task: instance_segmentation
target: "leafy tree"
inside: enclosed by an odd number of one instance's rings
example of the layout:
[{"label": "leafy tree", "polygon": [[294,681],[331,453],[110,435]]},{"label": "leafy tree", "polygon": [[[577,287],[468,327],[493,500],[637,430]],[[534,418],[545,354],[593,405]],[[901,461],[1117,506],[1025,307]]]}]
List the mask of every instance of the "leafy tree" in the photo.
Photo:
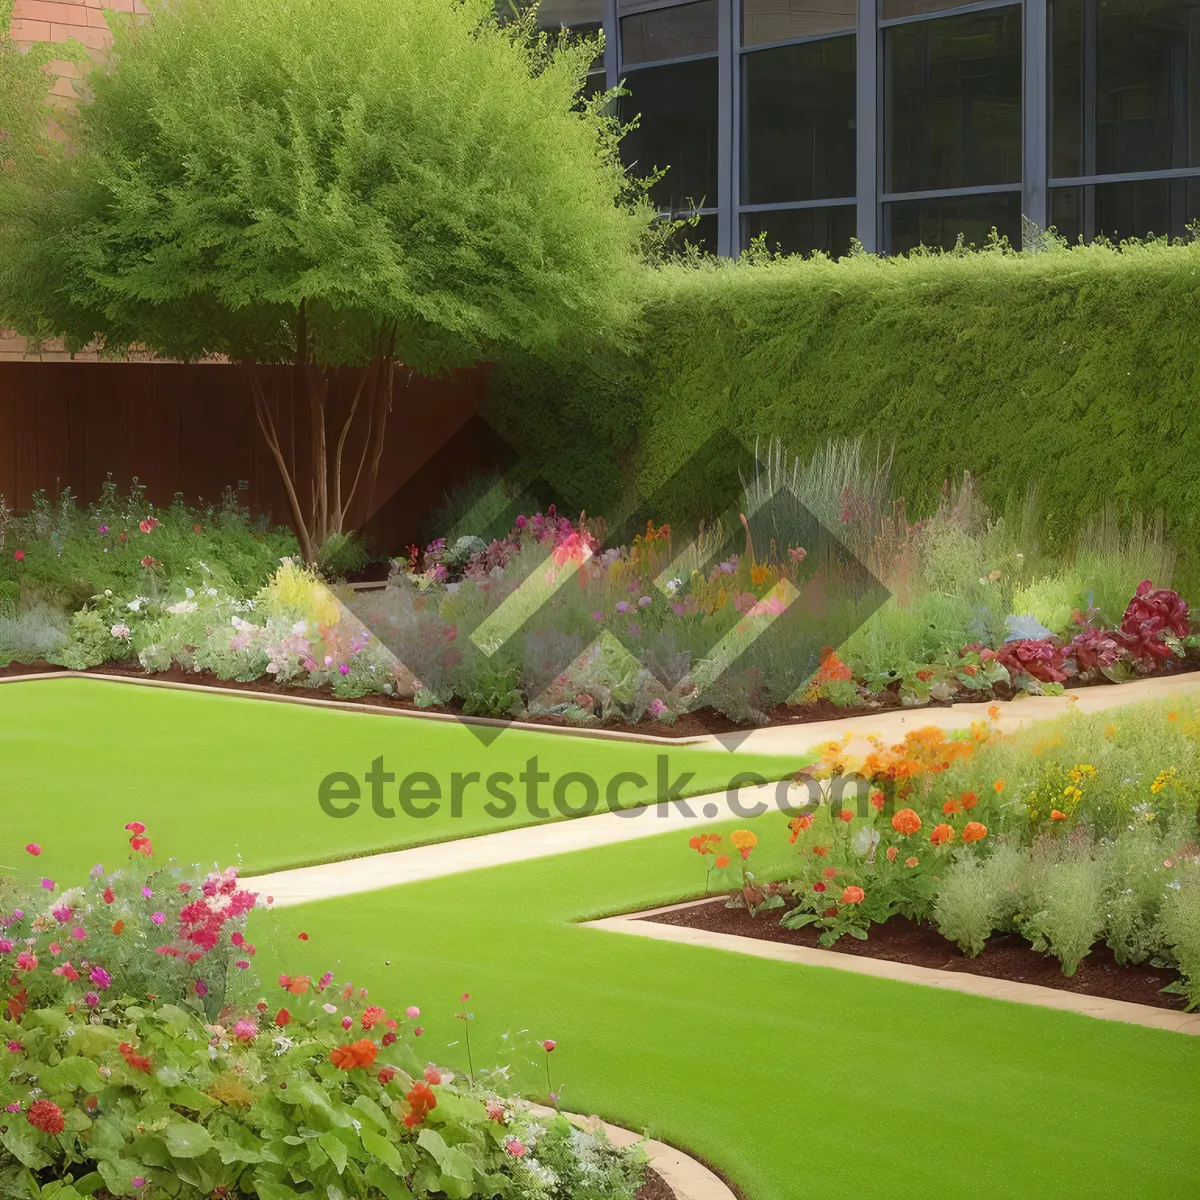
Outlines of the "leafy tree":
[{"label": "leafy tree", "polygon": [[[34,338],[62,334],[73,349],[94,342],[108,355],[140,347],[187,362],[220,355],[244,366],[256,418],[284,479],[302,552],[311,560],[373,486],[401,366],[427,374],[515,352],[563,356],[622,338],[637,316],[640,261],[652,239],[653,211],[618,163],[619,127],[601,102],[580,99],[595,42],[531,36],[529,24],[501,25],[488,0],[158,0],[148,20],[113,19],[115,50],[90,76],[88,100],[68,127],[69,151],[16,154],[0,177],[0,318]],[[308,488],[292,464],[279,417],[279,363],[294,366],[295,392],[307,398],[312,469]],[[353,382],[341,395],[333,385],[337,368]]]}]

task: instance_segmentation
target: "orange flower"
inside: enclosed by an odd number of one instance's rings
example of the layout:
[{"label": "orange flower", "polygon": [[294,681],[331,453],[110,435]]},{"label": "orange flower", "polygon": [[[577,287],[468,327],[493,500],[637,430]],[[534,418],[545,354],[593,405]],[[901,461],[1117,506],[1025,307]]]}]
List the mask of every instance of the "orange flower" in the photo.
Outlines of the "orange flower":
[{"label": "orange flower", "polygon": [[127,1064],[133,1069],[149,1074],[153,1068],[150,1059],[137,1053],[130,1044],[123,1042],[119,1046],[119,1051]]},{"label": "orange flower", "polygon": [[301,995],[307,992],[311,982],[310,977],[303,975],[292,978],[287,986],[287,990],[290,994],[297,995]]},{"label": "orange flower", "polygon": [[1059,810],[1053,809],[1050,815],[1051,821],[1062,821],[1067,819],[1067,814]]},{"label": "orange flower", "polygon": [[365,1067],[371,1065],[375,1060],[377,1049],[373,1041],[365,1038],[350,1044],[336,1047],[330,1052],[329,1061],[334,1066],[347,1071],[356,1067]]},{"label": "orange flower", "polygon": [[972,791],[965,791],[960,798],[962,808],[966,810],[974,809],[978,802],[978,798],[976,793]]},{"label": "orange flower", "polygon": [[996,704],[991,704],[987,710],[987,714],[991,720],[995,721],[995,720],[999,719],[1000,713],[1000,707]]},{"label": "orange flower", "polygon": [[125,922],[119,918],[111,927],[112,933],[115,935],[120,935],[123,931],[125,927]]},{"label": "orange flower", "polygon": [[942,808],[945,815],[951,815],[955,814],[961,810],[962,806],[960,801],[955,799],[951,799],[946,801]]},{"label": "orange flower", "polygon": [[715,861],[715,866],[718,870],[722,870],[726,868],[730,865],[730,859],[725,856],[718,856]]},{"label": "orange flower", "polygon": [[936,826],[930,836],[930,842],[936,846],[953,842],[955,834],[953,829],[950,825],[942,823]]},{"label": "orange flower", "polygon": [[919,865],[919,859],[915,857],[909,857],[905,862],[905,866],[911,868]]},{"label": "orange flower", "polygon": [[797,841],[800,834],[810,828],[812,824],[812,817],[807,815],[794,818],[789,824],[791,831],[791,836],[790,840],[793,844]]},{"label": "orange flower", "polygon": [[892,825],[895,830],[903,835],[910,835],[915,833],[923,826],[919,816],[912,808],[905,808],[896,813],[892,819]]},{"label": "orange flower", "polygon": [[862,888],[855,885],[850,885],[844,889],[840,902],[845,905],[860,904],[865,897],[865,893]]},{"label": "orange flower", "polygon": [[813,846],[813,853],[818,857],[824,857],[828,852],[829,847],[821,845]]},{"label": "orange flower", "polygon": [[870,795],[870,804],[878,811],[882,811],[885,805],[885,797],[883,791],[875,790]]},{"label": "orange flower", "polygon": [[997,778],[994,782],[993,787],[995,792],[998,794],[1002,792],[1005,786],[1005,780],[1002,778]]},{"label": "orange flower", "polygon": [[962,835],[964,843],[970,843],[981,840],[987,835],[987,827],[980,822],[972,821],[965,826]]},{"label": "orange flower", "polygon": [[838,819],[848,824],[854,819],[854,812],[849,809],[841,809],[837,815]]},{"label": "orange flower", "polygon": [[894,846],[887,848],[886,855],[889,861],[894,862],[898,853],[897,847]]},{"label": "orange flower", "polygon": [[837,869],[833,867],[828,867],[824,869],[823,874],[825,878],[830,879],[835,878],[838,873]]}]

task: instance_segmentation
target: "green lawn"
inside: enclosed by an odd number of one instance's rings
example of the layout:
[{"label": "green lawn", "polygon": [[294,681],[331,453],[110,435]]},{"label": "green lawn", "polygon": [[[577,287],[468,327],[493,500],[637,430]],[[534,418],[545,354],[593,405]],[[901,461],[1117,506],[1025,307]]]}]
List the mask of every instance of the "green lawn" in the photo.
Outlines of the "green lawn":
[{"label": "green lawn", "polygon": [[[681,794],[695,795],[724,790],[739,771],[753,770],[772,780],[792,774],[805,758],[751,755],[509,730],[487,747],[464,725],[86,679],[62,679],[0,685],[0,866],[33,867],[21,848],[31,840],[44,846],[36,869],[67,880],[99,861],[112,865],[127,855],[126,821],[145,822],[158,850],[189,862],[230,864],[240,854],[246,871],[260,872],[477,834],[539,820],[526,809],[526,785],[516,779],[537,756],[539,806],[556,818],[551,789],[568,772],[584,773],[598,782],[600,812],[613,776],[629,771],[647,782],[623,782],[617,797],[624,804],[657,799],[660,758],[672,785],[687,775]],[[438,811],[421,819],[408,816],[398,804],[400,782],[407,774],[429,772],[441,793]],[[322,779],[339,771],[357,777],[360,808],[347,817],[328,816],[318,801]],[[484,804],[504,805],[484,789],[489,775],[507,773],[516,808],[511,818],[489,816]],[[380,785],[386,817],[375,814],[364,775],[378,757],[398,781]],[[462,790],[460,816],[452,815],[454,772],[481,776]],[[568,806],[584,803],[583,785],[577,782],[563,793]],[[429,806],[414,783],[413,810]],[[345,810],[351,801],[330,798],[331,808]]]},{"label": "green lawn", "polygon": [[[382,1004],[422,1007],[428,1058],[455,1066],[464,1063],[458,994],[469,991],[476,1064],[514,1059],[501,1045],[552,1037],[560,1044],[551,1061],[564,1104],[652,1131],[692,1149],[728,1173],[753,1200],[839,1195],[878,1197],[1158,1197],[1200,1195],[1200,1145],[1193,1116],[1200,1089],[1200,1039],[881,980],[578,928],[578,919],[679,898],[702,886],[703,864],[678,833],[253,917],[256,963],[271,1001],[278,973],[325,972],[370,988]],[[333,770],[361,774],[378,754],[398,773],[428,768],[446,787],[451,771],[505,769],[537,752],[544,771],[587,770],[606,780],[619,770],[653,770],[657,748],[510,732],[486,749],[463,727],[81,680],[0,686],[0,865],[34,866],[19,848],[34,839],[45,848],[35,867],[66,881],[95,861],[125,858],[125,820],[143,819],[162,848],[188,861],[227,861],[238,851],[255,870],[359,853],[495,827],[477,805],[424,821],[376,818],[368,806],[344,821],[324,816],[316,801],[319,780]],[[690,791],[723,786],[733,769],[783,773],[795,764],[681,750],[670,753],[672,772],[696,770]],[[758,821],[760,871],[783,871],[791,852],[779,813]],[[515,1084],[532,1094],[544,1089],[540,1068],[516,1052]]]},{"label": "green lawn", "polygon": [[[256,962],[265,981],[283,970],[350,978],[388,1006],[420,1005],[428,1057],[446,1066],[464,1063],[458,993],[469,991],[475,1061],[497,1060],[500,1035],[514,1029],[559,1041],[552,1061],[565,1106],[608,1116],[693,1149],[730,1175],[752,1200],[796,1200],[809,1196],[920,1197],[1180,1197],[1200,1194],[1200,1138],[1196,1137],[1195,1106],[1200,1090],[1200,1038],[825,970],[574,927],[573,920],[635,905],[666,902],[700,887],[702,864],[679,833],[256,916],[263,949]],[[789,851],[782,819],[774,814],[754,826],[778,864]],[[516,1072],[523,1088],[545,1092],[539,1065]]]}]

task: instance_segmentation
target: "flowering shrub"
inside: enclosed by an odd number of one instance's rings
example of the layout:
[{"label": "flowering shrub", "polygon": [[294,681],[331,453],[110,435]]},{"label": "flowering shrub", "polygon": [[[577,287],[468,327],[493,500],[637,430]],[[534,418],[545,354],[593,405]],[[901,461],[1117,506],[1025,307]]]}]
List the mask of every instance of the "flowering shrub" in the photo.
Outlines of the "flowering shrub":
[{"label": "flowering shrub", "polygon": [[258,897],[242,888],[232,868],[194,881],[153,865],[153,845],[143,826],[130,822],[131,864],[111,875],[95,869],[86,885],[64,890],[50,878],[4,913],[0,949],[0,1194],[11,1199],[83,1195],[281,1200],[303,1194],[350,1198],[507,1196],[543,1200],[585,1195],[600,1200],[634,1200],[646,1161],[640,1150],[618,1151],[598,1132],[577,1130],[563,1116],[537,1117],[525,1104],[418,1055],[419,1009],[390,1014],[349,983],[287,975],[263,987],[249,970],[255,951],[242,930]]}]

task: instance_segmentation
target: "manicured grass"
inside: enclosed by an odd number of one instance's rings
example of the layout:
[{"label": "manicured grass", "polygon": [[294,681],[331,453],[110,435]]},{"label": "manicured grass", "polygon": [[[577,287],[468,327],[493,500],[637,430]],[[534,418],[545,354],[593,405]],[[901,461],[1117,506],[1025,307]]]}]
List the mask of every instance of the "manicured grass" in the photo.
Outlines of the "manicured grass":
[{"label": "manicured grass", "polygon": [[[1200,1091],[1200,1039],[1028,1006],[576,927],[576,919],[677,898],[701,887],[703,864],[677,834],[255,916],[261,976],[331,970],[393,1008],[419,1004],[429,1060],[465,1066],[458,994],[469,991],[475,1065],[498,1060],[499,1036],[514,1029],[559,1042],[551,1063],[564,1106],[605,1115],[691,1148],[733,1177],[752,1200],[796,1200],[808,1196],[937,1197],[1156,1197],[1200,1194],[1200,1141],[1195,1134],[1195,1100]],[[781,868],[790,852],[781,817],[774,814],[755,823],[765,867]],[[546,1092],[541,1064],[524,1059],[515,1081],[530,1092]]]},{"label": "manicured grass", "polygon": [[[672,785],[684,775],[683,795],[722,791],[739,772],[752,770],[771,780],[792,774],[805,757],[750,755],[508,730],[487,747],[463,725],[83,679],[0,684],[0,865],[32,870],[34,863],[20,849],[30,841],[45,846],[36,869],[65,880],[84,873],[97,860],[113,866],[127,855],[125,822],[144,821],[158,850],[196,863],[229,865],[241,855],[245,870],[259,872],[472,835],[540,820],[527,810],[525,783],[508,783],[517,804],[511,818],[490,816],[483,805],[498,803],[483,785],[497,771],[517,778],[536,755],[542,807],[558,818],[551,795],[555,782],[574,771],[598,781],[600,811],[606,811],[607,785],[619,771],[640,774],[646,785],[626,781],[618,793],[622,805],[657,799],[660,758]],[[442,794],[439,811],[418,820],[398,805],[399,780],[414,772],[429,772]],[[344,771],[359,780],[359,809],[338,819],[324,812],[317,797],[323,778]],[[380,786],[390,817],[376,815],[363,775],[379,757],[398,781]],[[452,772],[480,773],[480,781],[465,788],[459,817],[452,814]],[[564,794],[568,806],[584,803],[583,785],[576,781]],[[430,804],[414,797],[414,809]]]}]

